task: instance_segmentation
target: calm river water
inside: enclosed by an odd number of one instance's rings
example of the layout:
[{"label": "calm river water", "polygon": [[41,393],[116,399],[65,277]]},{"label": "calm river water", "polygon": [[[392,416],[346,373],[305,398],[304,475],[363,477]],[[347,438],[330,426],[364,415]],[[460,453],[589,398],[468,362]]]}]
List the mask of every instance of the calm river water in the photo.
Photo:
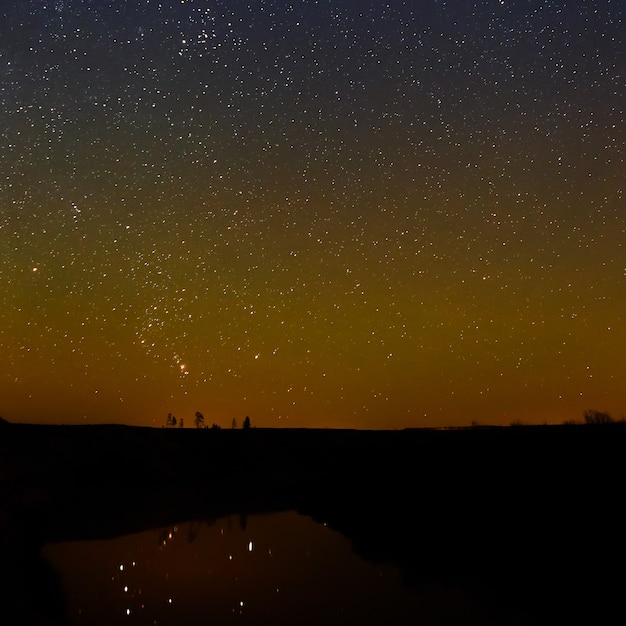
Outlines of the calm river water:
[{"label": "calm river water", "polygon": [[343,535],[293,511],[244,517],[235,516],[208,521],[187,522],[108,540],[57,543],[45,545],[43,555],[58,573],[65,594],[67,619],[75,626],[145,625],[268,624],[397,624],[480,623],[480,612],[468,596],[459,590],[428,586],[417,591],[406,589],[396,566],[369,563],[354,554],[350,543]]}]

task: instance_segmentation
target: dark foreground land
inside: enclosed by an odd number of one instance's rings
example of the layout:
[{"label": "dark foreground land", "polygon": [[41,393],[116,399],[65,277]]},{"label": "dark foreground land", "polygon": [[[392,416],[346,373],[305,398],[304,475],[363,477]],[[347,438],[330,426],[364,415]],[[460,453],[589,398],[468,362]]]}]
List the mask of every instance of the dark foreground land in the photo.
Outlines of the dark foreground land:
[{"label": "dark foreground land", "polygon": [[626,543],[624,533],[624,494],[626,424],[395,431],[289,430],[196,430],[136,428],[121,426],[33,426],[2,423],[0,427],[0,611],[12,619],[0,623],[64,624],[62,601],[40,552],[43,543],[68,539],[105,538],[180,521],[231,514],[295,509],[344,533],[362,558],[398,564],[406,584],[417,589],[435,579],[441,584],[473,586],[475,592],[489,597],[489,606],[515,607],[516,621],[503,621],[496,615],[481,623],[549,624],[562,623],[626,624]]}]

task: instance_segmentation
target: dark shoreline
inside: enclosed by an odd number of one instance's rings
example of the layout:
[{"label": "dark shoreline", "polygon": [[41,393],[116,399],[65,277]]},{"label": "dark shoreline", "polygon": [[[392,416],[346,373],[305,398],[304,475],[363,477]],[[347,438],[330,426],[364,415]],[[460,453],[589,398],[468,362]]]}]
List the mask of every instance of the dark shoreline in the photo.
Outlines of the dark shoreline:
[{"label": "dark shoreline", "polygon": [[[418,588],[433,578],[444,581],[473,581],[508,606],[520,604],[537,624],[584,616],[601,624],[600,614],[626,616],[622,601],[626,573],[621,571],[626,554],[621,497],[625,468],[626,423],[597,426],[582,425],[432,430],[379,431],[259,429],[241,430],[160,429],[122,426],[41,426],[10,424],[0,425],[0,522],[5,561],[33,563],[42,544],[51,541],[111,537],[188,519],[206,519],[223,515],[295,509],[349,536],[356,552],[368,560],[398,563],[407,585]],[[13,598],[19,598],[20,589],[13,589]]]},{"label": "dark shoreline", "polygon": [[115,511],[115,503],[124,503],[128,510],[149,510],[151,499],[157,499],[162,509],[186,510],[189,515],[247,509],[267,510],[315,506],[380,505],[410,509],[415,498],[434,509],[420,523],[464,511],[461,529],[493,514],[519,527],[521,518],[529,524],[534,515],[575,528],[595,527],[596,522],[586,519],[591,508],[600,516],[619,516],[619,497],[626,473],[623,459],[626,448],[626,424],[504,427],[488,427],[448,430],[361,431],[357,430],[277,429],[225,430],[164,429],[110,425],[61,426],[9,424],[0,426],[0,513],[5,517],[37,516],[43,539],[53,540],[108,532],[103,511]]}]

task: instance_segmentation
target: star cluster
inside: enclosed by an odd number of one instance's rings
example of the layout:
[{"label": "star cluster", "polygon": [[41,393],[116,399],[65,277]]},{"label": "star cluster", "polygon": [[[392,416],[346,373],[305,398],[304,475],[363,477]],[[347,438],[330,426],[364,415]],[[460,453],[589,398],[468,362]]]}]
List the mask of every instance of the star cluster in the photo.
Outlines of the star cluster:
[{"label": "star cluster", "polygon": [[0,9],[0,274],[2,278],[0,412],[5,418],[28,421],[110,421],[161,425],[170,410],[190,420],[199,408],[209,421],[225,425],[250,413],[254,425],[343,426],[371,428],[575,419],[589,406],[624,413],[626,274],[626,210],[624,195],[626,50],[623,1],[428,0],[424,2],[356,0],[104,0],[6,1]]}]

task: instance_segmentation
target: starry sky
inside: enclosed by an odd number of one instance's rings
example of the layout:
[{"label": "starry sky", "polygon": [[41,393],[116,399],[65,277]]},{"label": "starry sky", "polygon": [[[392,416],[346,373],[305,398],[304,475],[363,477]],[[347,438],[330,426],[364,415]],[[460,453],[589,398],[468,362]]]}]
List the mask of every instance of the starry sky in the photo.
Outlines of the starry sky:
[{"label": "starry sky", "polygon": [[13,422],[164,424],[168,411],[192,425],[195,410],[224,428],[250,414],[253,426],[391,428],[548,422],[581,419],[584,409],[608,410],[616,419],[626,414],[626,205],[625,200],[626,2],[617,0],[4,0],[0,8],[0,347],[0,415]]}]

